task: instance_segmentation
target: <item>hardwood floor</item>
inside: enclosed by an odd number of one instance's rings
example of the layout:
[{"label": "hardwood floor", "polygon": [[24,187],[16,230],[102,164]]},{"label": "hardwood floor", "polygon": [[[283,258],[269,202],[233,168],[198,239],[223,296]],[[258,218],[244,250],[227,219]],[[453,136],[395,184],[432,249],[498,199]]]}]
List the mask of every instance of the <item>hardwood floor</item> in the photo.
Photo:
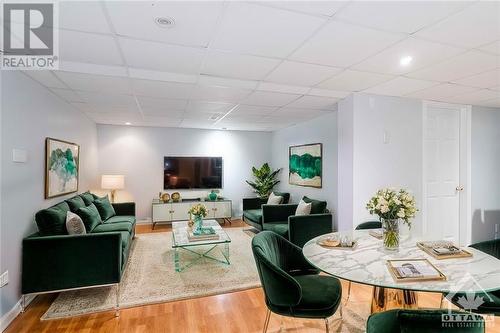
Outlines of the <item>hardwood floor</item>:
[{"label": "hardwood floor", "polygon": [[[40,321],[40,318],[57,295],[43,295],[36,298],[28,308],[26,312],[19,315],[7,329],[5,333],[26,333],[30,332],[57,333],[76,332],[81,333],[100,332],[104,333],[131,332],[143,333],[170,332],[180,333],[245,332],[261,332],[266,312],[262,289],[258,288],[233,293],[153,305],[144,306],[121,310],[120,317],[115,317],[113,311],[58,320]],[[282,320],[287,332],[324,332],[324,322],[320,320],[306,320],[276,316],[272,314],[268,332],[279,332]],[[366,307],[370,307],[371,287],[357,284],[353,284],[350,301],[362,302]],[[428,293],[419,293],[419,305],[423,307],[438,307],[440,302],[439,296]],[[493,326],[487,328],[486,333],[500,333],[500,319],[496,319]],[[138,225],[136,229],[137,233],[144,233],[151,232],[151,225]],[[170,230],[169,225],[157,225],[154,232],[162,232]],[[241,221],[236,221],[225,227],[240,227],[246,225]],[[347,284],[343,284],[345,295],[347,292]]]}]

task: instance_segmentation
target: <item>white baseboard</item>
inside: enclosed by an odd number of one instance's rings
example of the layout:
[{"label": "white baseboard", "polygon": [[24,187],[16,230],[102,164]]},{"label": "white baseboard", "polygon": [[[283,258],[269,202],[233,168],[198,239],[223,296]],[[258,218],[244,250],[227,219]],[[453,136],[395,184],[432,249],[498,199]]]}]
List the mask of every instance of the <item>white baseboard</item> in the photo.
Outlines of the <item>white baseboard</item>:
[{"label": "white baseboard", "polygon": [[[6,313],[1,317],[0,322],[0,331],[3,332],[21,312],[22,310],[22,299],[20,299],[11,310]],[[27,306],[35,299],[36,295],[27,295],[26,298],[26,306]]]}]

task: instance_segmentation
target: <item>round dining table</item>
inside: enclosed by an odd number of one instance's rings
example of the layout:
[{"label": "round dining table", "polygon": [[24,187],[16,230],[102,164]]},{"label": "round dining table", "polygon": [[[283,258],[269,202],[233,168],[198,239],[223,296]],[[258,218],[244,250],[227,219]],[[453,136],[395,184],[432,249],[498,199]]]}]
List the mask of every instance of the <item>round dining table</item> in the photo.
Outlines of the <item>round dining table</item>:
[{"label": "round dining table", "polygon": [[[357,283],[374,286],[371,308],[372,312],[378,312],[393,308],[417,308],[417,296],[416,291],[435,292],[452,296],[456,293],[481,293],[500,289],[500,260],[490,255],[470,247],[463,248],[472,254],[472,257],[447,259],[436,259],[418,247],[416,243],[423,239],[409,238],[400,242],[399,251],[389,251],[384,249],[382,240],[370,235],[369,230],[357,230],[348,234],[357,244],[352,248],[327,248],[317,244],[322,240],[329,237],[340,238],[347,233],[333,233],[319,236],[307,242],[303,248],[303,254],[310,264],[327,274],[342,279]],[[400,259],[426,259],[445,276],[445,280],[419,281],[396,281],[390,272],[387,264],[389,260],[396,260]]]}]

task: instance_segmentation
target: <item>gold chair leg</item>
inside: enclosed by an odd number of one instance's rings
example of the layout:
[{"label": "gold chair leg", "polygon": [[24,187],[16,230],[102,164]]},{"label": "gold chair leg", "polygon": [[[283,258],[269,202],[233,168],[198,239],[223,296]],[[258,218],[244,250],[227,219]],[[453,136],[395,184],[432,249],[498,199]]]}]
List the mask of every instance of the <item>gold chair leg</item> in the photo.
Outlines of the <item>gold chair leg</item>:
[{"label": "gold chair leg", "polygon": [[329,322],[328,318],[323,319],[325,320],[326,332],[327,333],[329,333]]},{"label": "gold chair leg", "polygon": [[351,290],[352,282],[350,281],[348,281],[348,289],[347,296],[345,302],[345,304],[347,304],[349,300],[351,292]]},{"label": "gold chair leg", "polygon": [[266,333],[267,331],[270,319],[271,312],[268,308],[266,315],[263,331],[263,333]]}]

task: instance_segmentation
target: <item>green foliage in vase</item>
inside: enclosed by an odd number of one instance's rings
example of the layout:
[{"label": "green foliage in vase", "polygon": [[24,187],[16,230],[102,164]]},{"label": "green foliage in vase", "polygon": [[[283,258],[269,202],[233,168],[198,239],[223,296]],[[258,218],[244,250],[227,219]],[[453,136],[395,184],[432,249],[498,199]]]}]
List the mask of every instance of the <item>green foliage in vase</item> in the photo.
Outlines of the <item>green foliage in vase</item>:
[{"label": "green foliage in vase", "polygon": [[281,169],[279,169],[272,171],[267,162],[260,168],[253,167],[252,172],[254,177],[254,181],[246,181],[253,189],[256,194],[260,197],[266,197],[270,194],[272,190],[280,181],[276,179],[277,176]]},{"label": "green foliage in vase", "polygon": [[307,153],[300,155],[292,154],[289,159],[289,164],[290,172],[298,174],[302,179],[311,179],[317,176],[321,176],[322,172],[321,157],[317,156],[316,157]]},{"label": "green foliage in vase", "polygon": [[69,148],[64,151],[59,148],[51,152],[49,163],[49,170],[54,171],[58,177],[62,181],[61,190],[65,192],[66,183],[73,179],[77,177],[77,165],[74,157],[72,152]]}]

